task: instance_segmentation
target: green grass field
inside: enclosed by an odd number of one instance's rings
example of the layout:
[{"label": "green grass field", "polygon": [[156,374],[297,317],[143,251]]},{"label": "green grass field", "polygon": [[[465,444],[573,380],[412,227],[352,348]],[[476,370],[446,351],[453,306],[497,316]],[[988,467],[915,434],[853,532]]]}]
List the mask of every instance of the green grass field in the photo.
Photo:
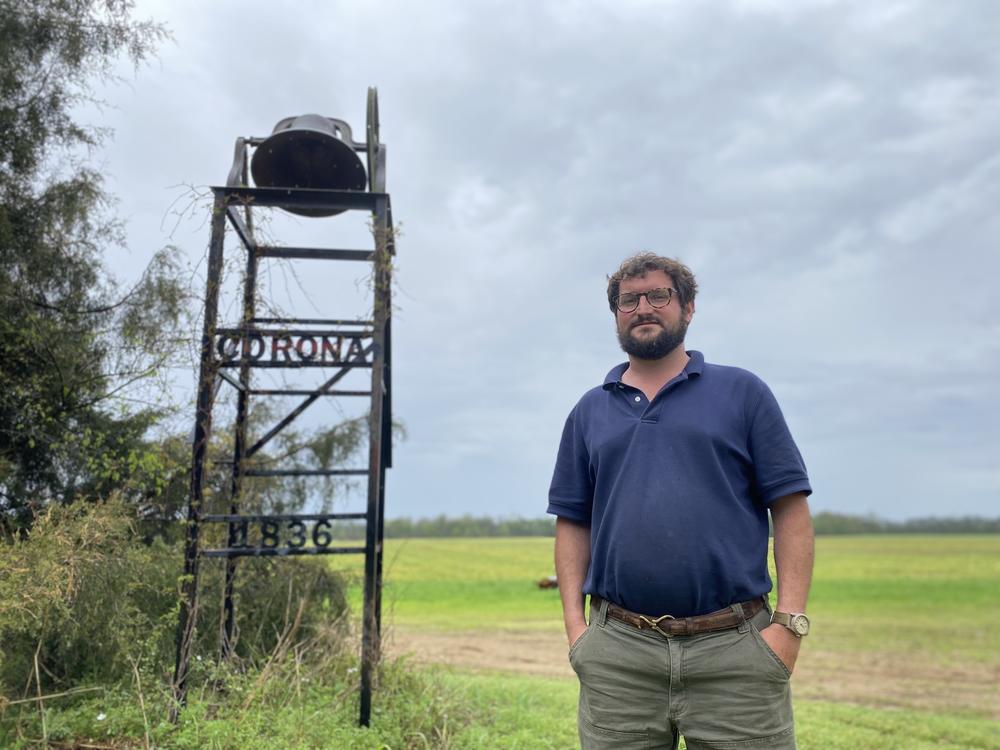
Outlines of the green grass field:
[{"label": "green grass field", "polygon": [[[1000,664],[1000,536],[896,536],[820,537],[817,541],[817,556],[809,610],[815,629],[808,643],[822,642],[824,649],[850,651],[873,649],[917,654],[946,663],[953,659]],[[522,629],[563,630],[558,591],[539,589],[535,581],[553,572],[551,538],[484,538],[388,540],[385,557],[384,608],[392,625],[443,630]],[[360,606],[360,591],[354,586],[351,597],[356,608]],[[342,568],[353,571],[357,566],[338,559]]]},{"label": "green grass field", "polygon": [[[1000,536],[859,536],[819,538],[813,589],[808,607],[815,627],[804,648],[795,682],[797,722],[801,748],[1000,748]],[[558,591],[538,589],[537,580],[552,573],[552,540],[543,538],[399,539],[386,544],[384,608],[386,628],[449,636],[510,632],[562,633]],[[450,668],[442,676],[475,702],[494,709],[497,719],[455,737],[456,747],[574,747],[576,682],[571,678],[534,677],[494,671],[486,673]],[[352,599],[360,605],[360,594],[355,588]]]}]

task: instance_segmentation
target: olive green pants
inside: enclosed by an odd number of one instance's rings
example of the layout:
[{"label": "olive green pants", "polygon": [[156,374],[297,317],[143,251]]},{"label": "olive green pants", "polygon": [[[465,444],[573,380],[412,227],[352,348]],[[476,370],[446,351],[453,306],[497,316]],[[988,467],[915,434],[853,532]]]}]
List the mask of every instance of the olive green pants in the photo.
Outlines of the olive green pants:
[{"label": "olive green pants", "polygon": [[613,748],[621,750],[664,748],[675,750],[682,735],[689,750],[735,750],[739,748],[794,750],[795,743],[788,670],[758,633],[769,624],[769,613],[766,608],[737,628],[699,635],[666,637],[650,630],[639,630],[607,616],[607,602],[592,610],[589,627],[570,649],[569,659],[580,680],[579,729],[582,750]]}]

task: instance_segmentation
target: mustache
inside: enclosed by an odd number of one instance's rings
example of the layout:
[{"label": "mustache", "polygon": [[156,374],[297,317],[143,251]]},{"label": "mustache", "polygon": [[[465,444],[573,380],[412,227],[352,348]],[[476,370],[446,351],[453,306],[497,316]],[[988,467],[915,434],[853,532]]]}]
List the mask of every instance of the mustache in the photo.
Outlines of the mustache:
[{"label": "mustache", "polygon": [[644,324],[651,323],[659,325],[662,327],[662,324],[657,318],[649,316],[644,316],[646,317],[641,317],[632,322],[628,329],[631,329]]}]

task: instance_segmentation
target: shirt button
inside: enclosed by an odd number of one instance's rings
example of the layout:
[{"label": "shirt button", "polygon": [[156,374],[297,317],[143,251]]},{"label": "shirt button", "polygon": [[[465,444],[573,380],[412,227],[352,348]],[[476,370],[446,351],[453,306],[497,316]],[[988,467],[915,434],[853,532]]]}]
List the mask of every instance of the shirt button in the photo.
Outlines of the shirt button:
[{"label": "shirt button", "polygon": [[633,398],[636,402],[640,402],[641,401],[641,397],[637,395]]}]

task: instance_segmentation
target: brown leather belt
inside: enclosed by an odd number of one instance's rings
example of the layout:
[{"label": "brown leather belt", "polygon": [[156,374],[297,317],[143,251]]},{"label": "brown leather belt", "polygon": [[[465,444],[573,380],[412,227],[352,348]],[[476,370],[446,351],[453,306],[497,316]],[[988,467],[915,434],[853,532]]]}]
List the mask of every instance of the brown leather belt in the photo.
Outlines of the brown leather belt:
[{"label": "brown leather belt", "polygon": [[[675,618],[669,615],[652,617],[635,613],[609,602],[607,610],[608,616],[642,630],[652,630],[665,636],[692,635],[729,629],[739,626],[743,621],[751,618],[763,608],[763,598],[759,598],[741,603],[742,616],[729,607],[702,615],[683,618]],[[595,614],[603,600],[597,596],[591,596],[591,617]]]}]

